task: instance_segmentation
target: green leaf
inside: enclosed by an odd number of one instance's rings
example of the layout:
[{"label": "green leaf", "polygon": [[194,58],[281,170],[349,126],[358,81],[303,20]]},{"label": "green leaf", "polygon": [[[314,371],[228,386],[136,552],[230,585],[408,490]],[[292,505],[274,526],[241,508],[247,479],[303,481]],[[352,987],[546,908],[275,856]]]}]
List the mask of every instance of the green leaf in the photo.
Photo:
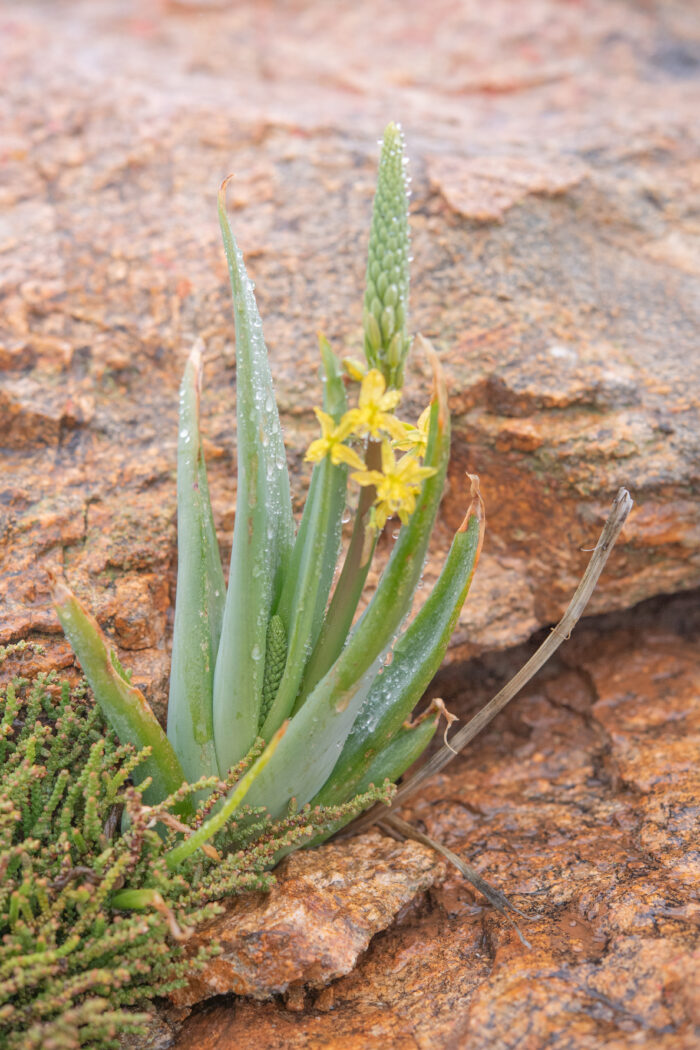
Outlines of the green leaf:
[{"label": "green leaf", "polygon": [[165,902],[161,894],[158,890],[152,888],[128,889],[118,890],[110,899],[110,907],[120,910],[134,910],[138,911],[154,909],[158,910],[163,908]]},{"label": "green leaf", "polygon": [[424,605],[394,647],[392,661],[376,679],[358,715],[338,761],[324,787],[314,800],[314,804],[334,804],[361,790],[358,785],[364,782],[366,772],[410,715],[441,664],[469,589],[483,540],[484,518],[481,499],[472,479],[474,497],[460,529],[456,534],[439,578]]},{"label": "green leaf", "polygon": [[165,859],[168,869],[172,871],[184,860],[208,842],[216,833],[222,829],[239,807],[251,788],[269,764],[286,732],[288,723],[284,723],[273,737],[263,752],[249,770],[240,780],[222,805],[190,835],[166,854]]},{"label": "green leaf", "polygon": [[294,529],[285,451],[260,318],[242,257],[229,226],[225,208],[225,183],[219,192],[219,215],[233,292],[236,336],[237,435],[238,466],[236,515],[223,626],[214,677],[214,730],[219,767],[223,773],[246,754],[257,736],[262,698],[267,627],[279,597],[292,546]]},{"label": "green leaf", "polygon": [[[276,697],[261,732],[267,740],[292,710],[309,656],[318,637],[331,587],[341,541],[342,516],[346,496],[347,466],[335,466],[327,456],[315,466],[308,496],[277,611],[287,630],[288,652],[286,664]],[[325,372],[324,408],[338,421],[347,407],[339,362],[325,340],[320,340]]]},{"label": "green leaf", "polygon": [[[183,770],[171,744],[141,692],[127,682],[114,666],[107,643],[95,619],[87,612],[65,584],[59,581],[54,584],[53,599],[62,628],[76,655],[102,712],[122,744],[131,743],[138,751],[147,746],[151,748],[151,756],[136,767],[134,774],[135,783],[151,776],[152,782],[142,796],[148,805],[156,804],[179,789],[185,779]],[[178,810],[182,813],[193,813],[193,802],[187,797]]]},{"label": "green leaf", "polygon": [[380,785],[386,778],[395,784],[406,770],[418,759],[430,742],[435,733],[439,720],[439,714],[434,714],[413,726],[401,727],[387,745],[376,756],[356,786],[347,793],[348,797],[366,792],[371,784]]},{"label": "green leaf", "polygon": [[[401,728],[385,749],[376,755],[355,787],[344,791],[341,785],[334,785],[334,790],[327,790],[327,784],[311,802],[312,806],[321,805],[328,806],[341,805],[360,794],[364,793],[373,785],[378,787],[387,779],[395,783],[403,774],[422,754],[434,735],[439,721],[439,714],[432,715],[411,727]],[[315,846],[332,836],[353,819],[358,814],[353,813],[336,822],[310,841],[306,846]]]},{"label": "green leaf", "polygon": [[206,469],[200,440],[199,411],[201,376],[201,352],[196,347],[188,359],[180,391],[178,455],[178,569],[167,729],[188,781],[193,782],[203,776],[219,774],[214,741],[213,714],[213,691],[214,669],[221,631],[225,598],[225,585],[209,496]]},{"label": "green leaf", "polygon": [[397,629],[410,608],[414,592],[422,570],[430,535],[441,497],[449,452],[449,420],[444,379],[434,354],[431,358],[435,373],[437,391],[432,403],[430,429],[425,465],[436,468],[436,473],[425,480],[411,520],[401,531],[389,562],[367,609],[350,634],[347,645],[334,664],[291,720],[290,727],[276,755],[253,789],[250,805],[265,805],[274,819],[283,812],[292,796],[301,806],[317,793],[332,771],[359,709],[364,701]]}]

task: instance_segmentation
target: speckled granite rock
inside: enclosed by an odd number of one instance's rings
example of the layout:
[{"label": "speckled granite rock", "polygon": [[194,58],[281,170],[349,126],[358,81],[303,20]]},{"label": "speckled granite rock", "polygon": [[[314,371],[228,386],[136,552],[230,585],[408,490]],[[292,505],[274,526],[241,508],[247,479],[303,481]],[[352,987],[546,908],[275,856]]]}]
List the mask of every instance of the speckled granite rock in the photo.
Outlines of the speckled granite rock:
[{"label": "speckled granite rock", "polygon": [[[556,616],[569,596],[609,500],[621,482],[633,491],[638,506],[593,603],[596,610],[629,606],[649,595],[694,586],[700,578],[696,501],[698,477],[697,230],[697,21],[683,3],[631,8],[626,4],[497,3],[487,20],[476,3],[344,5],[291,5],[147,3],[133,10],[108,2],[2,5],[4,54],[2,283],[0,429],[4,437],[1,507],[0,640],[58,631],[48,600],[45,569],[61,569],[112,634],[156,702],[164,702],[174,563],[176,388],[186,352],[197,335],[206,345],[205,425],[217,522],[224,547],[229,542],[235,496],[232,317],[214,204],[217,181],[232,169],[237,175],[230,199],[234,223],[258,288],[300,507],[306,482],[301,453],[316,429],[310,405],[318,399],[315,331],[321,326],[341,350],[358,346],[364,249],[376,161],[376,139],[388,115],[404,120],[413,164],[414,323],[435,340],[447,372],[456,426],[449,486],[426,578],[429,582],[465,506],[464,469],[480,473],[490,524],[482,563],[455,638],[455,658],[514,644]],[[407,413],[418,412],[428,389],[424,363],[415,359],[409,379]]]},{"label": "speckled granite rock", "polygon": [[291,1004],[308,988],[319,988],[350,972],[374,935],[391,924],[398,913],[444,876],[445,867],[432,850],[416,842],[398,843],[377,833],[329,845],[325,849],[291,854],[276,871],[277,882],[268,894],[250,894],[227,903],[225,913],[197,932],[186,948],[195,955],[199,947],[216,938],[223,951],[170,998],[177,1007],[184,1007],[213,996],[231,992],[261,1000],[284,993]]}]

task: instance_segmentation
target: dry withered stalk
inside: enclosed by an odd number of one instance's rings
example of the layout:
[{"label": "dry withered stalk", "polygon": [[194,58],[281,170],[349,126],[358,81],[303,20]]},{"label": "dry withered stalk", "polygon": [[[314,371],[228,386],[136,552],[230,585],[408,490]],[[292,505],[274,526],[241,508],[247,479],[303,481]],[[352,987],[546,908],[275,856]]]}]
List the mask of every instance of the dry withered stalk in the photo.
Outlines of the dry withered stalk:
[{"label": "dry withered stalk", "polygon": [[506,685],[459,730],[450,741],[399,787],[391,804],[389,813],[384,805],[374,807],[350,824],[345,832],[355,834],[368,829],[373,824],[403,838],[412,838],[430,845],[453,863],[472,884],[501,912],[507,907],[517,911],[498,890],[493,889],[472,869],[446,847],[410,825],[396,815],[395,810],[429,778],[440,771],[476,737],[506,706],[552,656],[562,643],[569,638],[574,627],[583,614],[596,586],[600,576],[633,506],[633,502],[628,491],[622,487],[618,492],[587,567],[573,596],[562,618],[531,657]]}]

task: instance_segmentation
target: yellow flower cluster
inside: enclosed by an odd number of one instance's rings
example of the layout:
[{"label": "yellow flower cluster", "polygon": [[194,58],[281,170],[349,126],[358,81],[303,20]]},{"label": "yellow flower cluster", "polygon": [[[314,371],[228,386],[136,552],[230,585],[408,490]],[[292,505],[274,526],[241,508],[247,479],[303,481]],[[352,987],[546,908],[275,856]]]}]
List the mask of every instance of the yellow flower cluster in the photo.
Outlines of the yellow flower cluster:
[{"label": "yellow flower cluster", "polygon": [[[382,528],[390,516],[397,514],[403,524],[407,523],[413,511],[424,480],[435,473],[435,469],[420,465],[426,450],[429,426],[430,408],[426,408],[415,426],[402,422],[394,413],[401,396],[398,390],[387,391],[385,378],[377,368],[363,374],[358,369],[348,370],[352,377],[362,381],[357,406],[346,412],[337,424],[331,416],[318,408],[314,410],[321,427],[321,437],[311,443],[305,457],[306,461],[319,462],[328,455],[335,466],[344,463],[355,469],[350,477],[362,486],[372,486],[376,489],[374,519],[377,528]],[[381,441],[381,470],[368,470],[362,457],[345,442],[352,437]],[[405,452],[397,461],[394,449]]]}]

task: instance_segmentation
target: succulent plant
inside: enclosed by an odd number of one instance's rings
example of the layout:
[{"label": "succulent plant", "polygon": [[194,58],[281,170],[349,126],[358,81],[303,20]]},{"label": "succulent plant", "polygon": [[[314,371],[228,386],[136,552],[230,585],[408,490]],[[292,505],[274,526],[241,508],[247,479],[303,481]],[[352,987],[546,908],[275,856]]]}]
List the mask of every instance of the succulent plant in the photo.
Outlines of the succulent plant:
[{"label": "succulent plant", "polygon": [[[58,616],[104,714],[122,742],[152,749],[137,774],[152,778],[143,798],[152,805],[202,777],[224,778],[262,740],[260,755],[200,829],[198,847],[244,803],[279,819],[305,803],[343,806],[375,785],[396,781],[424,750],[435,731],[440,714],[434,706],[413,722],[410,717],[441,661],[470,584],[483,539],[484,517],[476,479],[472,479],[464,522],[456,534],[437,583],[416,618],[404,628],[421,575],[442,492],[448,460],[450,426],[445,385],[436,354],[427,348],[434,375],[431,403],[414,426],[397,417],[408,346],[409,231],[403,138],[392,124],[384,135],[370,238],[364,311],[365,362],[341,362],[323,337],[320,342],[323,373],[323,407],[314,409],[322,431],[306,453],[314,468],[301,522],[295,527],[284,445],[261,323],[252,288],[225,212],[225,182],[219,194],[219,215],[233,292],[236,337],[237,501],[228,586],[224,582],[198,425],[203,356],[196,346],[187,362],[180,392],[178,460],[178,570],[167,735],[110,650],[95,621],[61,582],[55,588]],[[398,536],[375,591],[359,618],[358,608],[377,540],[389,517],[399,518]],[[359,486],[355,521],[335,586],[336,564],[342,550],[342,526],[349,484]],[[177,796],[182,814],[192,812],[193,795]]]}]

